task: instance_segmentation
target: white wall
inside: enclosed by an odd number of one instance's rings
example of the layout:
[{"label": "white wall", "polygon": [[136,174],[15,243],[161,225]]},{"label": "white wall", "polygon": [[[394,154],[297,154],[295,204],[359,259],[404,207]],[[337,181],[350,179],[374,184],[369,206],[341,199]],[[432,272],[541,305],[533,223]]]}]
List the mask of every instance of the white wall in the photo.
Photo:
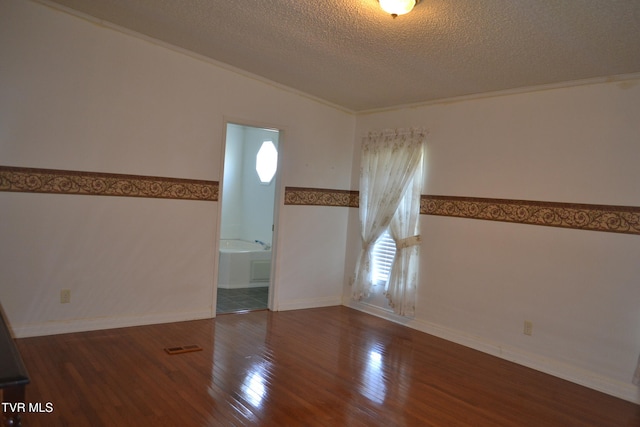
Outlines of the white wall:
[{"label": "white wall", "polygon": [[[640,348],[640,236],[565,229],[444,217],[422,216],[421,278],[415,318],[409,325],[633,401],[640,401],[631,380]],[[416,107],[360,116],[357,120],[357,136],[383,128],[422,126],[428,127],[427,172],[423,194],[640,206],[640,107],[640,80],[624,82],[592,85]],[[350,216],[346,282],[352,273],[359,248],[357,212],[353,208]],[[354,148],[353,189],[358,186],[359,147]],[[533,336],[523,336],[523,321],[533,321]],[[363,305],[356,305],[362,309],[384,313]]]},{"label": "white wall", "polygon": [[[223,68],[217,64],[122,31],[117,31],[31,1],[5,0],[0,3],[0,163],[4,165],[212,180],[221,180],[223,126],[226,120],[266,124],[286,130],[280,144],[283,161],[281,185],[349,188],[354,124],[352,115],[279,87]],[[213,316],[218,203],[208,202],[86,196],[0,193],[0,300],[17,335],[22,336]],[[309,240],[328,242],[339,254],[345,251],[346,210],[336,210],[331,217],[319,217],[311,206],[300,212],[277,201],[284,220],[277,230],[279,249],[275,270],[288,272],[275,281],[277,305],[313,306],[322,301],[340,301],[345,262],[338,257],[322,257],[322,246],[308,248],[298,240],[302,234]],[[301,282],[296,279],[316,267],[332,273],[320,277],[308,276]],[[59,304],[59,289],[72,289],[71,304]]]}]

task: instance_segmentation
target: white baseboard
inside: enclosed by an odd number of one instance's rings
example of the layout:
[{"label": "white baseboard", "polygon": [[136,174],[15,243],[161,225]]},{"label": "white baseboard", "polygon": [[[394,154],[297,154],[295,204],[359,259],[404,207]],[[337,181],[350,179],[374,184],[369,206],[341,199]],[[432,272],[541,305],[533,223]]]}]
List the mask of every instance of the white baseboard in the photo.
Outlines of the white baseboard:
[{"label": "white baseboard", "polygon": [[325,307],[330,306],[337,306],[342,305],[342,296],[335,296],[333,297],[326,297],[305,299],[301,299],[284,301],[280,301],[277,307],[276,306],[276,311],[282,311],[302,309],[313,308]]},{"label": "white baseboard", "polygon": [[633,403],[640,404],[640,389],[631,383],[631,375],[628,384],[551,358],[541,356],[515,347],[507,346],[484,340],[480,337],[468,334],[425,321],[404,318],[381,308],[363,303],[349,301],[346,305],[350,307],[409,327],[434,336],[519,364],[536,370],[598,391]]},{"label": "white baseboard", "polygon": [[206,319],[214,317],[211,307],[198,311],[167,313],[158,313],[136,316],[110,317],[83,319],[75,319],[23,325],[14,325],[12,328],[15,338],[20,338],[68,333],[90,331],[126,327],[194,320]]}]

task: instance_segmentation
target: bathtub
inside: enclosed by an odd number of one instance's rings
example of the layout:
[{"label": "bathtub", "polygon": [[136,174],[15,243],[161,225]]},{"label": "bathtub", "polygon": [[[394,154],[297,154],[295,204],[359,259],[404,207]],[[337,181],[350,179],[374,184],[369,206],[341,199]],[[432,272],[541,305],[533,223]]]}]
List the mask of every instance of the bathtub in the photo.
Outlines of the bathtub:
[{"label": "bathtub", "polygon": [[269,285],[271,265],[271,250],[265,250],[261,244],[247,241],[239,240],[222,239],[220,242],[219,254],[218,287],[226,289],[256,287],[264,287]]}]

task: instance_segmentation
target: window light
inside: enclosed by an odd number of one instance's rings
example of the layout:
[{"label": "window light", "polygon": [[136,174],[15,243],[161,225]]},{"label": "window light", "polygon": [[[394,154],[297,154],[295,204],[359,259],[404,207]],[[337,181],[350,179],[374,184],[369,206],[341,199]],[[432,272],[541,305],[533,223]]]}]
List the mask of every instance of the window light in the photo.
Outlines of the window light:
[{"label": "window light", "polygon": [[372,265],[372,275],[373,283],[377,285],[384,285],[388,282],[392,266],[396,251],[396,245],[388,230],[386,230],[375,243],[373,248],[372,255],[373,260]]},{"label": "window light", "polygon": [[264,141],[256,156],[256,170],[262,184],[269,184],[273,178],[277,170],[277,166],[278,152],[272,141]]}]

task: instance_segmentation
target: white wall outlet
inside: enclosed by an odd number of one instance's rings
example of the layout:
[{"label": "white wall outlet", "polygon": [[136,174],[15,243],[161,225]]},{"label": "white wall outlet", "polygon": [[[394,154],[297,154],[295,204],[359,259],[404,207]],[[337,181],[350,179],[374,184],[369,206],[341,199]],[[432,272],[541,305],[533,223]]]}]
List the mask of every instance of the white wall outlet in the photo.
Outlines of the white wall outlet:
[{"label": "white wall outlet", "polygon": [[533,331],[533,325],[531,321],[525,320],[524,323],[524,329],[523,333],[526,335],[531,336]]},{"label": "white wall outlet", "polygon": [[70,303],[71,297],[71,290],[67,289],[64,289],[60,291],[60,303]]}]

